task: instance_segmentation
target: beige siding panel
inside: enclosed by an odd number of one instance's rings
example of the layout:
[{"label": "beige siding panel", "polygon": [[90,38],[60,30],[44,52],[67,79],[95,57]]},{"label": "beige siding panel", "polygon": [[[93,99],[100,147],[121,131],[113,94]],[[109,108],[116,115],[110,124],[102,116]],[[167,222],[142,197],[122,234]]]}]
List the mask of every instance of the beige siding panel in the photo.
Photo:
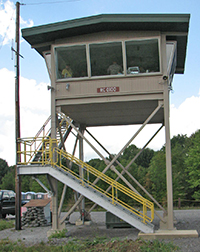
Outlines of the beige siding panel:
[{"label": "beige siding panel", "polygon": [[81,98],[81,97],[77,99],[78,98],[70,99],[58,99],[56,102],[56,106],[60,106],[78,104],[84,104],[103,103],[110,103],[119,102],[138,101],[152,100],[156,100],[158,101],[163,100],[163,93],[152,93],[154,94],[148,93],[150,94],[142,94],[132,95],[114,96],[105,96],[93,97]]},{"label": "beige siding panel", "polygon": [[[115,96],[128,95],[132,94],[157,93],[163,92],[163,87],[162,83],[160,84],[161,80],[160,76],[149,77],[145,77],[139,76],[141,77],[129,78],[124,78],[102,79],[96,79],[77,81],[59,82],[56,86],[56,99],[71,99],[83,97],[88,98],[86,97]],[[119,92],[98,93],[96,89],[102,87],[119,87]],[[68,82],[70,86],[68,91],[66,89],[66,85]]]},{"label": "beige siding panel", "polygon": [[160,32],[154,31],[155,32],[147,31],[146,32],[140,31],[128,31],[110,31],[108,32],[102,32],[90,34],[82,35],[74,37],[58,40],[55,42],[55,46],[61,45],[63,44],[67,45],[71,44],[70,45],[81,43],[79,44],[94,43],[98,43],[112,41],[119,41],[135,39],[139,39],[151,37],[155,37],[160,36]]}]

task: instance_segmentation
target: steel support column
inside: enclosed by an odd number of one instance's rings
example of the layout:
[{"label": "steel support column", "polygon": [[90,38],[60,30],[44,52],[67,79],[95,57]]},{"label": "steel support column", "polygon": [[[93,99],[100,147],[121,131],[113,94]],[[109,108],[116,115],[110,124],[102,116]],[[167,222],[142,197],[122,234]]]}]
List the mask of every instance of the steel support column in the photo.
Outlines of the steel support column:
[{"label": "steel support column", "polygon": [[[83,161],[84,161],[83,142],[83,138],[81,137],[79,137],[79,159]],[[81,204],[81,218],[84,225],[85,217],[85,197],[83,197]],[[79,173],[81,178],[84,178],[84,171],[83,167],[79,167]],[[80,131],[83,136],[84,134],[85,128],[82,124],[79,129],[79,131]]]},{"label": "steel support column", "polygon": [[166,169],[167,189],[167,228],[170,229],[174,229],[173,206],[173,191],[172,176],[172,172],[171,153],[171,148],[170,131],[169,112],[169,94],[168,85],[167,83],[163,84],[165,85],[164,89],[165,89],[165,103],[164,107],[165,121],[165,138],[166,142],[165,146],[166,158]]},{"label": "steel support column", "polygon": [[[51,80],[51,86],[50,90],[51,94],[51,137],[52,139],[56,139],[56,131],[57,123],[56,108],[55,93],[55,89],[56,85],[54,81],[55,80],[55,76],[54,71],[52,71]],[[52,228],[53,230],[57,230],[58,228],[58,186],[57,188],[58,181],[56,181],[56,179],[49,177],[49,179],[53,189],[52,202]],[[54,56],[53,58],[54,53],[52,51],[51,55],[52,55],[51,60],[51,64],[53,67],[54,63]],[[53,162],[57,161],[56,160],[56,158],[54,155],[53,157]],[[52,149],[55,147],[57,147],[55,143],[53,143]]]},{"label": "steel support column", "polygon": [[166,76],[166,78],[163,78],[164,92],[164,114],[165,134],[165,140],[166,142],[165,146],[166,156],[166,167],[167,197],[167,216],[166,221],[167,219],[167,224],[166,228],[170,230],[174,229],[173,214],[173,194],[172,175],[172,171],[171,154],[171,150],[170,129],[170,118],[169,105],[170,107],[169,96],[170,90],[169,90],[167,74],[167,69],[166,48],[166,36],[162,34],[162,47],[163,63],[162,61],[163,69],[163,76]]}]

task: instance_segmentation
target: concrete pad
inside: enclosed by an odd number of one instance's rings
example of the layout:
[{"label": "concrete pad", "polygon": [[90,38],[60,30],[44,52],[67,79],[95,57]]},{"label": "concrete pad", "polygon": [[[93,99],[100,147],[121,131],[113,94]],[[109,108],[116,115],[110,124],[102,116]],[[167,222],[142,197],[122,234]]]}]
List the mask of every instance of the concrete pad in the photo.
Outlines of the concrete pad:
[{"label": "concrete pad", "polygon": [[90,221],[84,221],[84,224],[82,220],[78,219],[75,223],[76,227],[77,226],[85,225],[90,226],[92,222]]},{"label": "concrete pad", "polygon": [[167,239],[184,238],[198,238],[199,236],[197,231],[195,230],[158,230],[154,232],[156,233],[144,233],[140,232],[138,235],[140,238],[149,240],[154,239]]}]

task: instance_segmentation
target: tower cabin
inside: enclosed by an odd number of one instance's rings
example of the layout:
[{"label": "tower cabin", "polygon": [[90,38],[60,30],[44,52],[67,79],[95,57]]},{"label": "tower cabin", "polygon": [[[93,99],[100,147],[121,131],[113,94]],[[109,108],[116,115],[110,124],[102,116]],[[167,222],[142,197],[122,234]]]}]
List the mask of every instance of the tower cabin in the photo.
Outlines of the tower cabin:
[{"label": "tower cabin", "polygon": [[[105,14],[34,27],[21,30],[25,40],[45,59],[51,81],[51,88],[54,98],[54,106],[74,120],[78,124],[86,126],[84,127],[97,126],[138,124],[143,123],[151,112],[158,106],[158,103],[164,101],[164,83],[167,82],[168,88],[171,89],[173,77],[175,73],[180,74],[184,74],[189,18],[188,14]],[[164,117],[163,106],[156,115],[152,118],[151,123],[163,123]]]},{"label": "tower cabin", "polygon": [[[171,89],[174,74],[184,74],[190,14],[104,14],[28,28],[22,30],[22,36],[45,60],[52,85],[48,87],[51,91],[51,137],[56,139],[56,110],[70,117],[80,129],[97,126],[124,125],[131,125],[136,124],[145,125],[149,123],[165,125],[166,154],[167,200],[167,210],[164,222],[164,229],[173,230],[173,201],[171,155],[169,117],[169,94]],[[55,200],[54,217],[53,222],[57,223],[56,198]],[[117,155],[109,164],[114,163],[119,155]],[[57,224],[53,225],[55,230]],[[78,158],[83,159],[83,155]]]}]

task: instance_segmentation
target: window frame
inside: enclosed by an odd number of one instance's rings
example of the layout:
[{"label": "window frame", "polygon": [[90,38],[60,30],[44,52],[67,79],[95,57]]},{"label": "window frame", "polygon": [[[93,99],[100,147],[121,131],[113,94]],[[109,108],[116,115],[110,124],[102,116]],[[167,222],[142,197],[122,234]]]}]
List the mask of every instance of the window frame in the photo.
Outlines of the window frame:
[{"label": "window frame", "polygon": [[[162,73],[162,62],[161,57],[162,59],[161,50],[161,37],[159,36],[150,36],[146,37],[138,37],[127,39],[121,38],[123,39],[116,39],[105,41],[97,41],[91,42],[93,41],[82,43],[69,43],[57,44],[53,45],[54,62],[55,80],[56,82],[71,81],[69,82],[85,80],[100,79],[121,78],[131,78],[141,76],[146,76],[161,75]],[[153,40],[156,39],[158,43],[158,53],[159,67],[159,71],[157,72],[150,72],[138,73],[134,75],[128,74],[127,71],[127,67],[126,46],[126,42],[133,41],[138,41]],[[97,44],[106,44],[108,43],[121,43],[122,49],[123,72],[121,75],[110,75],[92,76],[91,62],[90,53],[90,45]],[[81,77],[74,77],[69,79],[67,78],[57,78],[58,59],[56,49],[58,48],[73,47],[76,46],[85,46],[87,74],[87,76]],[[50,54],[52,53],[50,52],[46,52]],[[52,65],[51,67],[51,72],[52,70]]]},{"label": "window frame", "polygon": [[[78,43],[74,44],[74,43],[72,44],[68,44],[54,45],[53,49],[54,57],[54,63],[55,77],[56,81],[67,81],[71,80],[70,81],[74,80],[78,81],[76,80],[88,79],[89,77],[88,66],[87,49],[87,44],[85,43]],[[81,77],[64,78],[58,78],[57,74],[58,68],[58,62],[57,53],[56,49],[59,48],[63,48],[68,47],[66,48],[75,47],[77,46],[84,46],[85,48],[86,62],[87,72],[87,76]]]},{"label": "window frame", "polygon": [[[137,38],[133,38],[126,40],[124,40],[125,59],[126,68],[125,69],[125,76],[128,77],[141,76],[148,75],[146,76],[153,75],[158,75],[162,73],[161,68],[162,70],[161,59],[161,40],[159,36],[154,36],[150,37],[145,37]],[[127,71],[127,61],[126,46],[126,42],[137,41],[144,41],[147,40],[145,41],[150,40],[157,40],[158,42],[158,53],[159,67],[159,71],[157,72],[150,72],[138,73],[134,75],[128,74]]]},{"label": "window frame", "polygon": [[[91,63],[90,46],[93,45],[99,45],[115,43],[120,43],[121,45],[122,58],[123,72],[124,70],[124,64],[123,49],[123,41],[121,40],[113,40],[111,41],[104,41],[98,42],[88,43],[89,49],[89,57],[90,63],[89,61],[90,65],[90,70],[92,70]],[[108,75],[110,74],[96,76],[92,76],[92,72],[90,72],[90,78],[108,78],[119,77],[123,77],[126,75],[123,73],[120,75]]]}]

